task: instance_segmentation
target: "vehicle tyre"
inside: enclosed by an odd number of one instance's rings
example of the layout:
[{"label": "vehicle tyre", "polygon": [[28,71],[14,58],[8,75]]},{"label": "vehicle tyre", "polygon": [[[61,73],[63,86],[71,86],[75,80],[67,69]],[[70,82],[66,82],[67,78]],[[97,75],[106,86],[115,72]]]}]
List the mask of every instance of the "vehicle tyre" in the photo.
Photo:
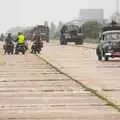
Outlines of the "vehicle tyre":
[{"label": "vehicle tyre", "polygon": [[106,62],[107,61],[109,60],[109,57],[107,56],[104,57]]},{"label": "vehicle tyre", "polygon": [[76,41],[75,44],[78,45],[82,45],[83,44],[83,40],[78,40],[80,41]]},{"label": "vehicle tyre", "polygon": [[99,50],[100,51],[96,54],[98,55],[98,60],[101,61],[103,56],[101,51]]},{"label": "vehicle tyre", "polygon": [[75,44],[78,45],[81,43],[77,41],[76,40]]},{"label": "vehicle tyre", "polygon": [[101,61],[102,60],[102,56],[100,55],[98,55],[98,60]]},{"label": "vehicle tyre", "polygon": [[36,50],[35,48],[33,51],[33,52],[35,55],[37,51]]},{"label": "vehicle tyre", "polygon": [[40,50],[37,50],[38,54],[40,54]]},{"label": "vehicle tyre", "polygon": [[4,51],[4,55],[6,55],[6,51]]},{"label": "vehicle tyre", "polygon": [[100,46],[97,46],[96,51],[96,55],[98,56],[98,60],[101,61],[103,56],[103,52],[100,48]]},{"label": "vehicle tyre", "polygon": [[22,54],[25,55],[25,52],[23,50]]},{"label": "vehicle tyre", "polygon": [[64,45],[67,45],[67,41],[64,41]]},{"label": "vehicle tyre", "polygon": [[81,45],[82,45],[84,41],[81,39],[79,43]]},{"label": "vehicle tyre", "polygon": [[18,54],[20,53],[17,51],[15,51],[16,56]]},{"label": "vehicle tyre", "polygon": [[61,37],[60,40],[60,45],[65,45],[65,41],[66,42],[64,37]]},{"label": "vehicle tyre", "polygon": [[22,50],[22,54],[25,55],[25,51],[27,50],[24,50],[26,49]]},{"label": "vehicle tyre", "polygon": [[13,55],[13,51],[11,51],[11,55]]},{"label": "vehicle tyre", "polygon": [[64,42],[62,41],[60,41],[60,45],[64,45]]},{"label": "vehicle tyre", "polygon": [[8,51],[8,55],[10,55],[11,51]]}]

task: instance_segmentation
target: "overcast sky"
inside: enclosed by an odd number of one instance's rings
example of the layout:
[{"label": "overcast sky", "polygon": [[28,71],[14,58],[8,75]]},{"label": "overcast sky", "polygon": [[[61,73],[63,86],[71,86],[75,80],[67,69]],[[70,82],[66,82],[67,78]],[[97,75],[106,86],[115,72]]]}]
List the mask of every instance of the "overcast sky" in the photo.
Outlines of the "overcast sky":
[{"label": "overcast sky", "polygon": [[85,8],[103,8],[105,13],[105,18],[109,18],[110,17],[112,13],[116,11],[116,5],[115,0],[0,0],[0,32],[2,32],[12,27],[17,26],[24,26],[39,24],[43,24],[45,20],[50,22],[52,21],[56,23],[57,23],[60,21],[66,22],[75,18],[78,17],[78,16],[80,9]]}]

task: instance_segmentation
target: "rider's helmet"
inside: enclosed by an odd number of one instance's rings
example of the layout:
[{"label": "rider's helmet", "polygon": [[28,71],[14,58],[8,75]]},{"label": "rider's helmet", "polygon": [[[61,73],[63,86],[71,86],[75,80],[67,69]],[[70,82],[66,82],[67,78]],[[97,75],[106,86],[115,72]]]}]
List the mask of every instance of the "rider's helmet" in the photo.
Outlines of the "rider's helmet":
[{"label": "rider's helmet", "polygon": [[18,31],[18,35],[21,35],[23,33],[19,32]]}]

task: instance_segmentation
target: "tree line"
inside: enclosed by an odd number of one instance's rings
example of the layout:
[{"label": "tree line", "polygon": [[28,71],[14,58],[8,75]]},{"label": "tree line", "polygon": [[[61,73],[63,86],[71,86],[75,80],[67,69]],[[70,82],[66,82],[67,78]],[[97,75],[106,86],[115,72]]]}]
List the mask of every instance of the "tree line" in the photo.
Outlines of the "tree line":
[{"label": "tree line", "polygon": [[[98,39],[99,35],[100,32],[102,27],[103,27],[103,24],[101,24],[95,21],[88,21],[86,22],[81,26],[83,33],[85,37],[85,38],[89,38],[89,40],[92,39]],[[60,30],[64,24],[64,23],[60,21],[57,26],[54,22],[48,23],[48,21],[46,21],[45,20],[44,25],[49,27],[50,33],[50,39],[53,40],[61,38],[60,37]],[[12,32],[13,33],[17,31],[21,31],[26,28],[19,27],[15,27],[17,28],[12,28],[6,32]]]}]

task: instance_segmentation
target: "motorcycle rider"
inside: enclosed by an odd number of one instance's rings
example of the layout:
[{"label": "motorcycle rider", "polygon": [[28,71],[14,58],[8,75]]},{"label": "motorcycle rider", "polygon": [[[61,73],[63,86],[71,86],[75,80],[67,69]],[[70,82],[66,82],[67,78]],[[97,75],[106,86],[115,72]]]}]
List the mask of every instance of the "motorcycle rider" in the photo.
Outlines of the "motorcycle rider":
[{"label": "motorcycle rider", "polygon": [[11,34],[10,32],[5,40],[5,44],[9,44],[8,43],[12,44],[14,40],[13,39],[11,35]]},{"label": "motorcycle rider", "polygon": [[3,46],[4,49],[6,49],[8,45],[11,45],[12,48],[14,48],[14,44],[13,43],[14,39],[12,38],[11,33],[8,33],[8,35],[6,39],[5,40],[5,44]]},{"label": "motorcycle rider", "polygon": [[31,48],[32,51],[30,52],[33,53],[33,50],[37,44],[39,46],[42,48],[43,46],[42,39],[41,41],[40,33],[36,33],[32,40],[33,40],[33,44]]},{"label": "motorcycle rider", "polygon": [[19,32],[17,38],[18,45],[19,44],[25,44],[25,35],[24,37],[23,33]]},{"label": "motorcycle rider", "polygon": [[23,33],[19,32],[18,33],[17,39],[16,42],[17,40],[16,51],[19,45],[24,45],[27,50],[25,43],[25,35],[24,37]]}]

